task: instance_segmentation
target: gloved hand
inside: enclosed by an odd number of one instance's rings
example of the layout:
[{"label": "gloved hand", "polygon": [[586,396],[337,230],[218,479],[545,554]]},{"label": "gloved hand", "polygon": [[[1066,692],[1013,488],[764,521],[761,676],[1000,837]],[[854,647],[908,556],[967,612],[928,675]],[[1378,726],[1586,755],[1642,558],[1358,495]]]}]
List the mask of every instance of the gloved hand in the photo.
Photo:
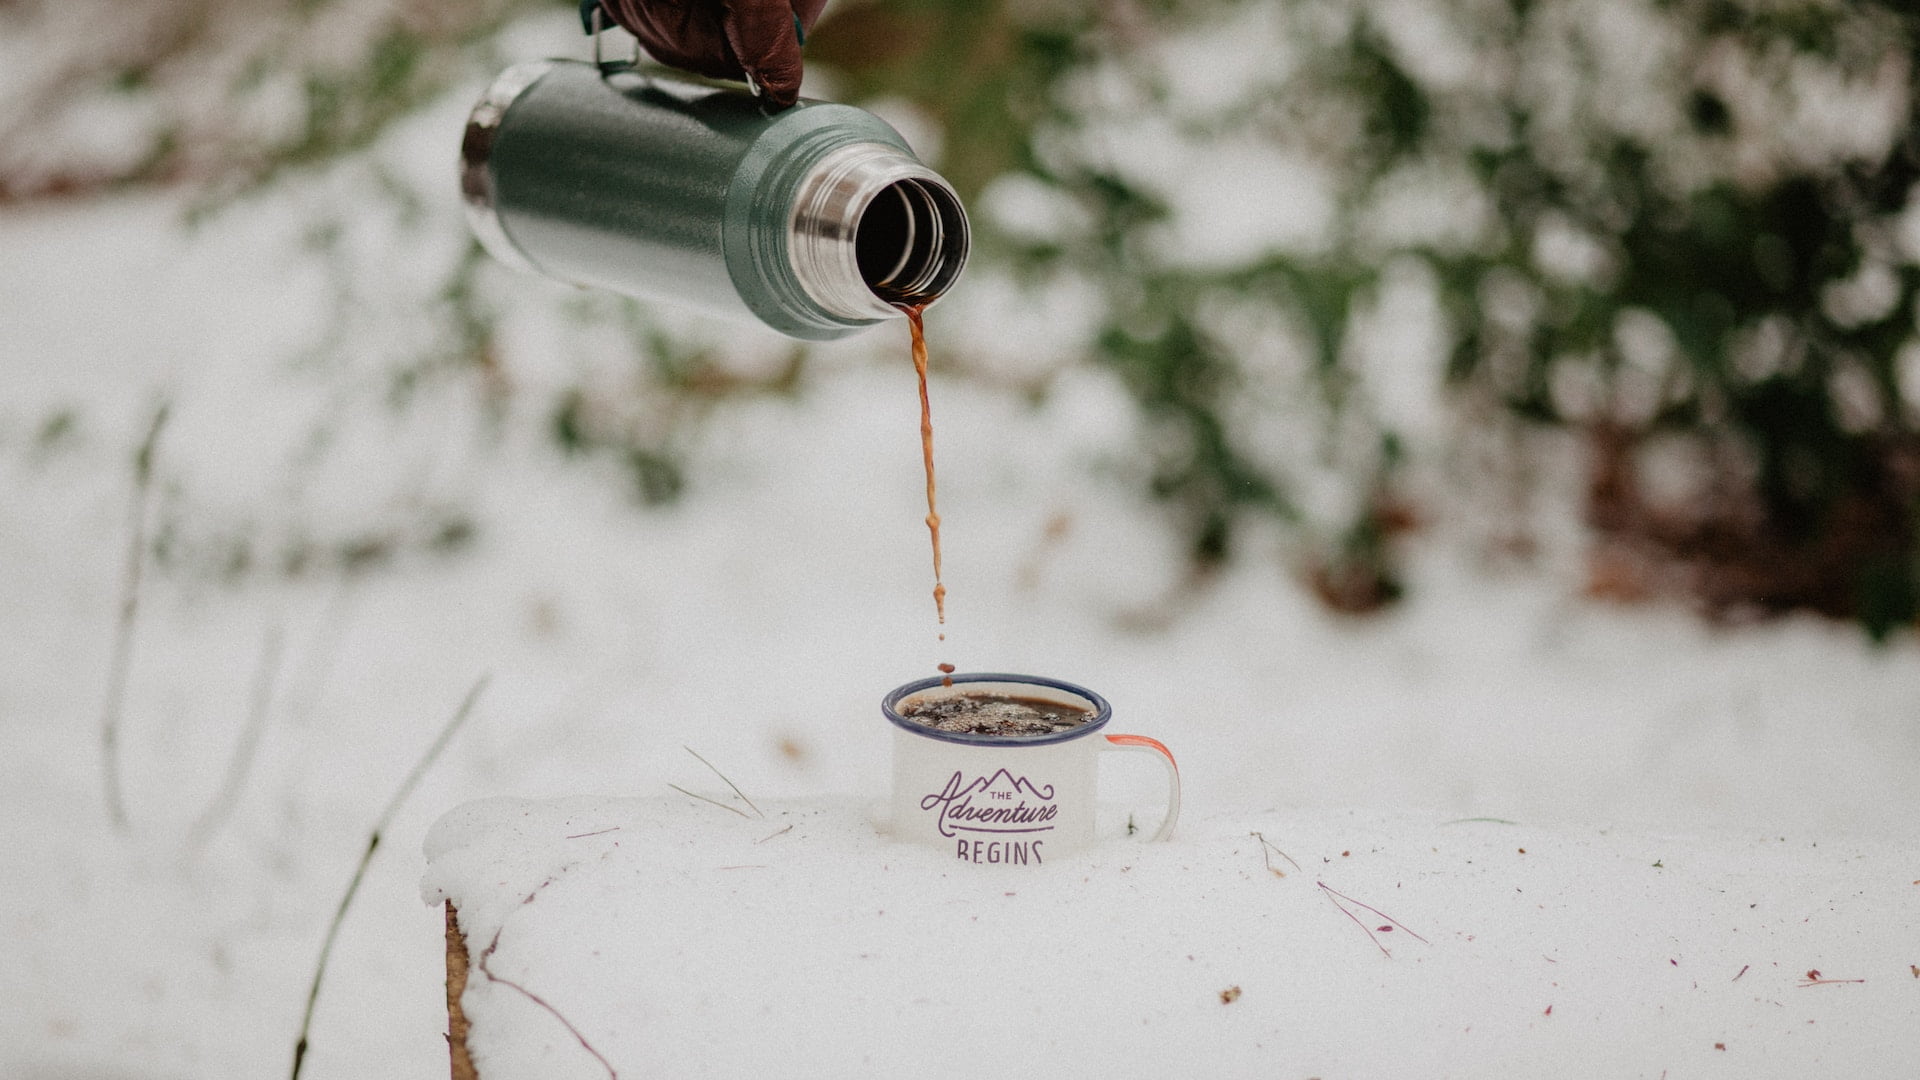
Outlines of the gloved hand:
[{"label": "gloved hand", "polygon": [[727,79],[747,79],[757,86],[763,99],[777,109],[794,104],[802,78],[801,45],[827,0],[598,0],[608,19],[635,35],[649,54],[659,62],[704,76]]}]

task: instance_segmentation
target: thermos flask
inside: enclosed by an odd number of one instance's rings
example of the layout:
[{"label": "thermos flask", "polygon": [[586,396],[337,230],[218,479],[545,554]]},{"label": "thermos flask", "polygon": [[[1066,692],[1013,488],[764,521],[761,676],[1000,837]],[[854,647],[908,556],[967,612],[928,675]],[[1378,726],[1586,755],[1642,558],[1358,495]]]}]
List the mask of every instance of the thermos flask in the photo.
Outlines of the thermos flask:
[{"label": "thermos flask", "polygon": [[828,341],[900,314],[899,306],[928,304],[950,289],[968,259],[969,221],[952,186],[917,160],[903,138],[877,117],[851,106],[808,100],[771,114],[749,93],[631,66],[549,60],[516,65],[498,76],[470,115],[462,146],[461,187],[470,222],[486,249],[503,262],[557,279],[758,321],[793,338]]}]

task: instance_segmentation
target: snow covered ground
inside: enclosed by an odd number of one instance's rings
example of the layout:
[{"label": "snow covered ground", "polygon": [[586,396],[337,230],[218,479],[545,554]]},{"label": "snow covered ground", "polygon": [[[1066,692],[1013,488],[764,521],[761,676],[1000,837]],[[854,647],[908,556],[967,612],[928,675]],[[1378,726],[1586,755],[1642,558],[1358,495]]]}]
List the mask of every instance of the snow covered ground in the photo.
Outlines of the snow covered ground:
[{"label": "snow covered ground", "polygon": [[883,842],[857,801],[819,799],[743,806],[715,780],[702,786],[739,815],[685,798],[484,800],[455,809],[428,835],[427,895],[455,903],[471,964],[462,1000],[474,1064],[487,1080],[600,1080],[608,1076],[1085,1076],[1089,1077],[1898,1076],[1910,1072],[1915,989],[1903,936],[1876,932],[1911,905],[1905,846],[1851,840],[1828,844],[1478,821],[1439,823],[1411,815],[1217,806],[1189,816],[1175,843],[1116,840],[1035,866],[971,865],[940,849]]},{"label": "snow covered ground", "polygon": [[[1920,961],[1920,883],[1920,840],[1920,652],[1908,635],[1877,651],[1854,628],[1801,619],[1718,631],[1673,608],[1607,609],[1579,601],[1564,558],[1527,570],[1490,568],[1470,543],[1474,525],[1439,508],[1415,555],[1409,604],[1366,622],[1325,614],[1289,577],[1280,537],[1253,532],[1238,563],[1206,586],[1184,586],[1174,538],[1123,476],[1095,467],[1126,443],[1131,422],[1123,394],[1101,373],[1072,372],[1040,407],[938,373],[943,345],[1033,322],[1046,312],[1011,288],[930,317],[950,622],[947,642],[934,639],[912,377],[902,329],[828,348],[798,401],[758,400],[719,409],[699,431],[686,500],[640,509],[614,467],[562,458],[529,391],[496,416],[470,379],[435,382],[406,410],[382,407],[375,377],[352,366],[293,365],[328,319],[326,273],[296,243],[304,188],[230,211],[188,236],[173,197],[129,197],[0,215],[0,967],[0,1076],[30,1080],[220,1080],[285,1071],[321,938],[379,809],[476,678],[492,676],[472,720],[387,834],[340,940],[313,1025],[309,1077],[428,1077],[444,1071],[440,915],[419,903],[422,837],[441,811],[477,796],[662,795],[712,779],[681,747],[694,747],[758,799],[876,796],[887,766],[879,697],[939,663],[1050,674],[1095,687],[1116,705],[1115,728],[1159,736],[1181,756],[1189,813],[1212,834],[1244,810],[1281,846],[1355,808],[1390,841],[1414,823],[1492,816],[1565,835],[1620,827],[1769,873],[1760,845],[1861,845],[1877,891],[1837,908],[1831,932],[1884,942],[1888,979]],[[159,401],[172,407],[155,455],[150,527],[177,543],[183,569],[146,574],[123,710],[122,763],[131,833],[115,833],[104,809],[99,732],[123,576],[135,451]],[[261,549],[470,520],[472,542],[444,555],[413,546],[353,576],[218,569],[237,535]],[[524,391],[555,379],[557,332],[527,314],[502,352],[505,378]],[[224,821],[216,802],[261,685],[270,687],[256,756]],[[1419,1028],[1384,1025],[1369,1075],[1420,1074]],[[1776,898],[1813,911],[1857,880],[1814,878]],[[1597,847],[1568,845],[1554,856],[1571,874],[1613,867]],[[373,311],[374,335],[405,336],[407,311]],[[458,115],[457,103],[417,125],[423,144]],[[1920,979],[1910,979],[1908,1013],[1920,1020]],[[422,173],[445,168],[444,154],[421,152]]]}]

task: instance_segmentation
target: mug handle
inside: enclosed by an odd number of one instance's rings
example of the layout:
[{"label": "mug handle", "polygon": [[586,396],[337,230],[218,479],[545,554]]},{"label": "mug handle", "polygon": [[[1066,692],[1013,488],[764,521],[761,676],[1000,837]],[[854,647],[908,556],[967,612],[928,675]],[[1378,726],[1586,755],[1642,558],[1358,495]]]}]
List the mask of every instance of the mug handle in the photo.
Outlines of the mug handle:
[{"label": "mug handle", "polygon": [[1118,734],[1105,736],[1108,745],[1101,747],[1101,751],[1126,751],[1143,752],[1153,755],[1166,766],[1169,787],[1167,811],[1161,824],[1149,840],[1164,841],[1169,839],[1177,821],[1181,804],[1181,784],[1177,762],[1168,748],[1156,739],[1142,735]]}]

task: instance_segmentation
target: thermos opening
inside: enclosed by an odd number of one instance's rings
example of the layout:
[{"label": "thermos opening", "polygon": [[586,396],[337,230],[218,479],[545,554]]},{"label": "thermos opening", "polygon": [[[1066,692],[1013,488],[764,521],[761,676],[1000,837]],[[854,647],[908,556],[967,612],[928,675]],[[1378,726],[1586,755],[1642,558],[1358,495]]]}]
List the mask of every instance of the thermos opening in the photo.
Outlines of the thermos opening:
[{"label": "thermos opening", "polygon": [[875,296],[892,305],[926,303],[944,293],[957,277],[965,262],[967,231],[963,210],[949,189],[916,179],[905,179],[883,188],[862,212],[855,234],[856,262],[862,279]]},{"label": "thermos opening", "polygon": [[789,259],[794,275],[806,293],[828,313],[843,318],[869,321],[900,316],[899,307],[929,304],[951,287],[964,268],[969,248],[969,225],[958,196],[943,179],[893,145],[867,142],[841,145],[815,160],[798,186],[789,223]]}]

